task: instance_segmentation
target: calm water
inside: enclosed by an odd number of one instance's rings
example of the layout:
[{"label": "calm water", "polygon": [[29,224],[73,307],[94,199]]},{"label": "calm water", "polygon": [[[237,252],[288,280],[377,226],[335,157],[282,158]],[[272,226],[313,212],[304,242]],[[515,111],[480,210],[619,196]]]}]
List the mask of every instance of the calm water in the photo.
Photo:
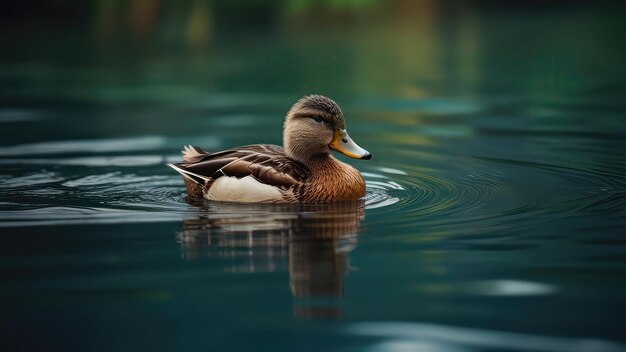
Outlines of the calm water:
[{"label": "calm water", "polygon": [[[137,43],[128,38],[100,38],[88,24],[52,30],[15,28],[2,37],[6,50],[0,74],[0,246],[2,335],[10,350],[192,350],[535,351],[626,351],[626,87],[620,17],[609,10],[558,7],[540,11],[465,9],[463,15],[427,14],[417,22],[397,14],[393,23],[360,20],[341,30],[331,26],[314,30],[298,21],[228,32],[218,21],[205,45],[188,47],[155,40]],[[352,138],[375,155],[371,161],[348,161],[361,170],[369,186],[366,198],[360,202],[313,206],[261,206],[187,202],[182,179],[164,164],[178,160],[181,145],[191,143],[213,150],[260,142],[280,144],[282,117],[296,98],[313,91],[331,96],[343,107]]]}]

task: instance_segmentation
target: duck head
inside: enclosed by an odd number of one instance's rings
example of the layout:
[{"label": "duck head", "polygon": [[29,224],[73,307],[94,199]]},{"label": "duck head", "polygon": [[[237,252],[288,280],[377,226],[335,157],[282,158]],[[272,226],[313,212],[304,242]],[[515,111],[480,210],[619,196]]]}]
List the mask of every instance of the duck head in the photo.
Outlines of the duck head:
[{"label": "duck head", "polygon": [[317,157],[326,156],[335,150],[349,157],[359,159],[371,159],[370,153],[356,144],[347,133],[343,114],[339,106],[330,98],[320,95],[307,95],[296,102],[291,108],[286,116],[283,133],[283,144],[287,155],[291,158],[306,163]]}]

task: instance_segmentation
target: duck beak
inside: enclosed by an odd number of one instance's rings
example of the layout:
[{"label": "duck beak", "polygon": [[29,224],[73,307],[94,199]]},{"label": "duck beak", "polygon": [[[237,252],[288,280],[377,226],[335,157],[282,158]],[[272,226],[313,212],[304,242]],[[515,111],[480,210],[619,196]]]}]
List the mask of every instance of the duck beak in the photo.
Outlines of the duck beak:
[{"label": "duck beak", "polygon": [[357,159],[371,159],[372,155],[366,150],[357,145],[349,136],[345,129],[336,128],[334,133],[334,137],[329,147],[349,157]]}]

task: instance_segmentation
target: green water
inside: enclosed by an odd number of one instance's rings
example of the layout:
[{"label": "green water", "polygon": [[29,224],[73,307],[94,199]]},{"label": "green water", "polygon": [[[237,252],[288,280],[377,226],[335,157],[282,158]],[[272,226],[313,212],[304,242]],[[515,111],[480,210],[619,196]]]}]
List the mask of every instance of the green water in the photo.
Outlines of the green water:
[{"label": "green water", "polygon": [[[0,301],[3,350],[109,350],[486,351],[626,351],[626,101],[625,46],[620,9],[586,5],[525,6],[518,4],[444,8],[429,0],[416,7],[402,1],[383,11],[370,4],[355,14],[348,8],[333,14],[300,8],[295,0],[286,10],[249,4],[256,14],[222,4],[191,9],[179,4],[160,14],[153,28],[126,24],[126,17],[107,17],[106,7],[36,12],[30,21],[8,20],[0,37],[3,50],[0,73]],[[361,202],[316,206],[261,206],[187,202],[182,179],[164,164],[179,160],[181,146],[191,143],[213,150],[254,143],[281,143],[282,118],[294,100],[309,92],[329,95],[343,108],[351,137],[375,156],[369,161],[346,160],[363,172],[369,190]]]}]

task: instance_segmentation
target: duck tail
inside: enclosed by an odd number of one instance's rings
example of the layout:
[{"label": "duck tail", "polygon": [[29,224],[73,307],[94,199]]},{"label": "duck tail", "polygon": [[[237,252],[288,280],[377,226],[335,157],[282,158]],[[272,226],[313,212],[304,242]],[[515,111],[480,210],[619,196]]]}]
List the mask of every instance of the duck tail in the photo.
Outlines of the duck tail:
[{"label": "duck tail", "polygon": [[207,182],[211,180],[211,178],[194,173],[187,170],[180,164],[173,163],[167,165],[172,168],[179,173],[186,179],[191,181],[197,184],[202,185],[206,184]]},{"label": "duck tail", "polygon": [[185,148],[181,151],[183,159],[186,163],[192,163],[199,162],[201,159],[209,154],[208,152],[200,148],[196,147],[192,145],[188,145],[183,147]]}]

